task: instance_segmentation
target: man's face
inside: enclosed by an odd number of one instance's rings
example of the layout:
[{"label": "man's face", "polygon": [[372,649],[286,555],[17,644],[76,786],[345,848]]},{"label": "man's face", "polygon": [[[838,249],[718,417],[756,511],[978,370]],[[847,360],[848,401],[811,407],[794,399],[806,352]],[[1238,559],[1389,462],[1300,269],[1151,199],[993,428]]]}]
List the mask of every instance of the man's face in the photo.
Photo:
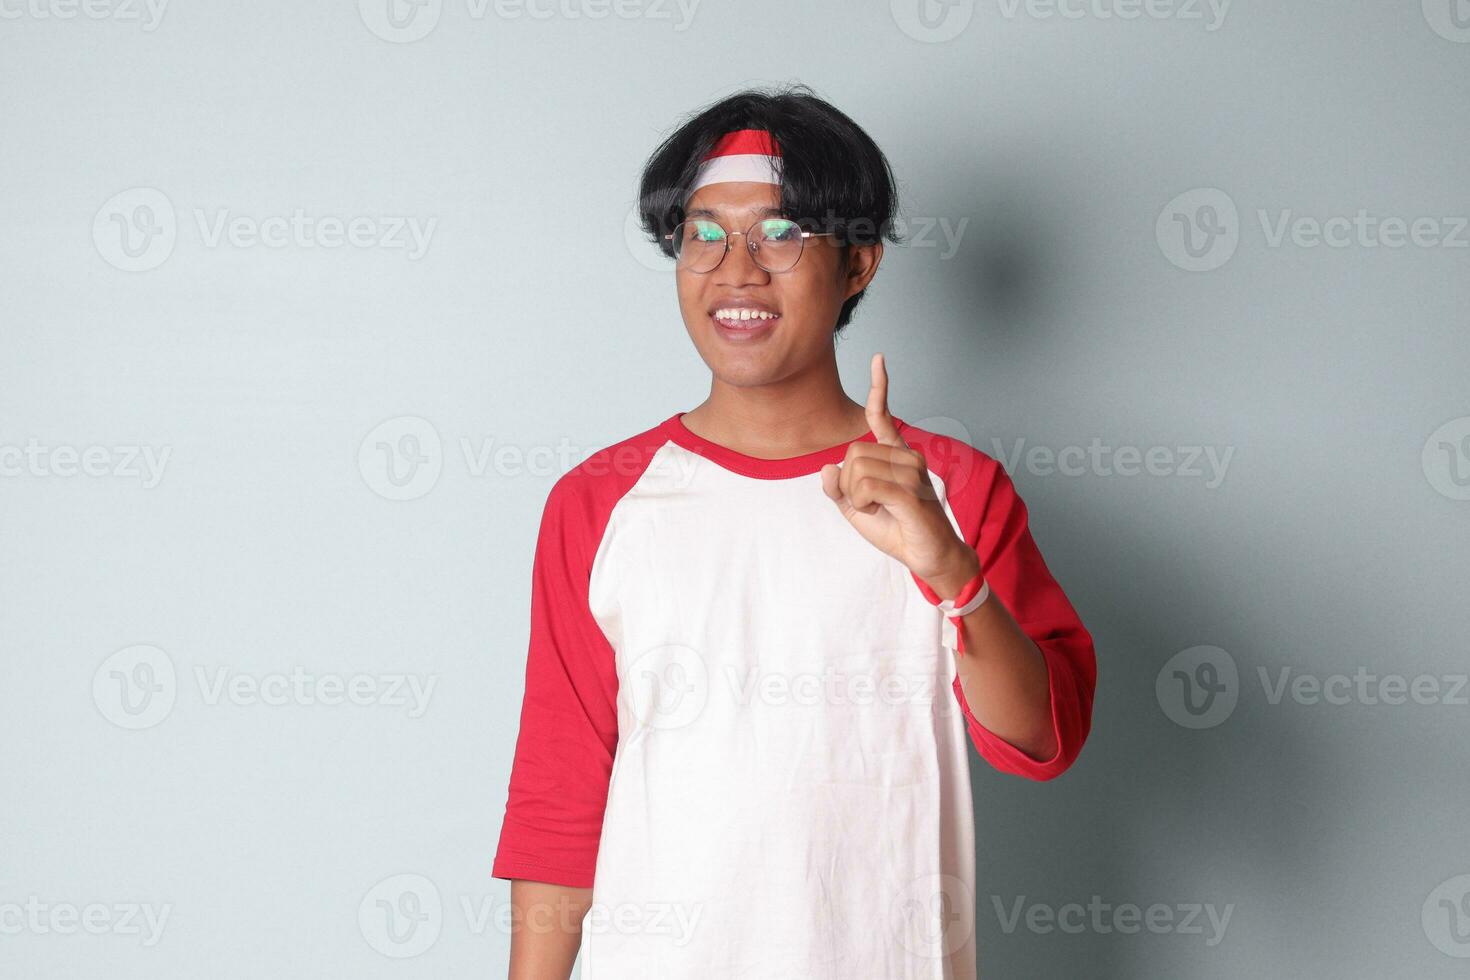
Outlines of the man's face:
[{"label": "man's face", "polygon": [[[881,245],[854,247],[847,268],[841,263],[841,247],[829,236],[808,237],[798,263],[786,272],[770,273],[754,263],[743,233],[759,219],[779,216],[780,188],[773,184],[753,182],[723,182],[702,186],[687,202],[686,217],[714,220],[730,235],[730,249],[716,270],[699,274],[679,267],[675,273],[682,318],[699,353],[717,379],[739,387],[766,384],[784,379],[831,355],[834,325],[844,302],[870,281],[882,251]],[[716,312],[752,310],[749,319],[716,318]]]}]

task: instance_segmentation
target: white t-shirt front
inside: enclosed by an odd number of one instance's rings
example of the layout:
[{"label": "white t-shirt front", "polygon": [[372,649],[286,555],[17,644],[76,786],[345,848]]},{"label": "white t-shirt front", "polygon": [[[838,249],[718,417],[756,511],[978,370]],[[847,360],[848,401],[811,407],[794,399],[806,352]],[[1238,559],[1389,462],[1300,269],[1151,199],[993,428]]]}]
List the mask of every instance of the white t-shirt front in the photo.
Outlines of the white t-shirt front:
[{"label": "white t-shirt front", "polygon": [[1037,780],[1067,769],[1087,734],[1095,673],[1091,639],[1042,561],[1009,478],[995,460],[957,441],[896,421],[908,445],[921,450],[954,528],[980,555],[987,582],[1047,657],[1059,749],[1053,760],[1035,760],[983,729],[965,704],[955,665],[932,590],[856,532],[821,489],[820,468],[844,458],[847,444],[779,461],[746,456],[705,440],[683,425],[680,412],[654,428],[601,451],[561,478],[547,499],[533,572],[531,644],[521,726],[494,875],[592,887],[593,906],[583,921],[583,980],[975,980],[975,833],[966,738],[996,767]]}]

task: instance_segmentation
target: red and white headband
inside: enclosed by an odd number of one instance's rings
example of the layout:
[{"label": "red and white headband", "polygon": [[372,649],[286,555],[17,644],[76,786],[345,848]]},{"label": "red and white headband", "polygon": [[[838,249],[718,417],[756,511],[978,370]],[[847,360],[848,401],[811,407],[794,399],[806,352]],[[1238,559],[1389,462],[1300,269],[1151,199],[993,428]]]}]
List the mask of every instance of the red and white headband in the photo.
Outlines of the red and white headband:
[{"label": "red and white headband", "polygon": [[781,184],[781,150],[767,130],[745,129],[725,133],[702,159],[694,181],[689,191],[690,195],[705,185],[720,182],[742,181]]}]

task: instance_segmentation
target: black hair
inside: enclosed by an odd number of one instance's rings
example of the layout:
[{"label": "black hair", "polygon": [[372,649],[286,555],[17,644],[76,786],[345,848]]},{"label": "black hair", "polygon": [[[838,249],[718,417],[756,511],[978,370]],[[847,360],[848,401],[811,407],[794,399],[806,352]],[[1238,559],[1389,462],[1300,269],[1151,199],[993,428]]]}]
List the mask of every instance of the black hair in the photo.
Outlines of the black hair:
[{"label": "black hair", "polygon": [[[902,241],[894,228],[898,192],[888,161],[876,143],[850,117],[817,96],[807,85],[798,84],[765,90],[748,88],[695,111],[654,151],[641,174],[638,209],[643,230],[671,258],[673,246],[663,237],[684,219],[683,206],[704,154],[727,132],[744,129],[768,130],[782,153],[781,210],[808,230],[833,232],[845,266],[851,245]],[[834,333],[846,326],[863,295],[861,290],[845,301],[834,327]]]}]

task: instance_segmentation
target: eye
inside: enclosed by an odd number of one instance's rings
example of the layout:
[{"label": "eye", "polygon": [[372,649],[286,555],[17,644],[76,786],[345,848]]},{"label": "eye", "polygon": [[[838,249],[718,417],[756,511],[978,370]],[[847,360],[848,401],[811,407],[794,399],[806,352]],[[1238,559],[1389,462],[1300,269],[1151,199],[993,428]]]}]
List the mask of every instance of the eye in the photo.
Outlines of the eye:
[{"label": "eye", "polygon": [[768,219],[762,223],[761,232],[764,237],[772,241],[779,242],[790,241],[800,237],[800,229],[796,223],[787,219]]},{"label": "eye", "polygon": [[726,236],[722,227],[712,222],[696,220],[690,223],[689,235],[692,240],[703,242],[718,242]]}]

